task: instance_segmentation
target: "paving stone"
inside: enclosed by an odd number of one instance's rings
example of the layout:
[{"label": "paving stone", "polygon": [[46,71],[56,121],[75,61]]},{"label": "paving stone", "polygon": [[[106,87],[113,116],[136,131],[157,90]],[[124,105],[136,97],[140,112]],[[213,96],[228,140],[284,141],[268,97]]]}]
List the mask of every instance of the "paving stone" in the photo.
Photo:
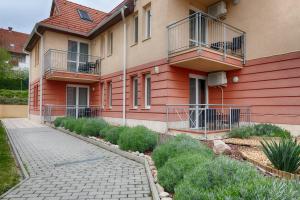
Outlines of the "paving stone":
[{"label": "paving stone", "polygon": [[[145,170],[143,165],[115,154],[53,129],[37,123],[24,119],[4,119],[3,122],[7,129],[20,156],[30,175],[30,178],[2,199],[5,200],[13,199],[32,200],[51,200],[74,199],[147,199],[151,195]],[[143,194],[147,196],[143,198]]]}]

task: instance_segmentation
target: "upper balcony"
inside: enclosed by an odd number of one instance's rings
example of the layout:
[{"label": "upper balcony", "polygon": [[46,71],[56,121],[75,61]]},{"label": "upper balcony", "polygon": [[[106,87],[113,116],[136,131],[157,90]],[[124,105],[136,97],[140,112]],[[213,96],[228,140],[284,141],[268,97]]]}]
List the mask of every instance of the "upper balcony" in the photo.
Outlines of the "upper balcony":
[{"label": "upper balcony", "polygon": [[202,12],[197,12],[187,17],[168,26],[168,55],[170,64],[174,66],[183,67],[208,72],[233,70],[242,68],[245,61],[245,32],[223,22],[222,21]]},{"label": "upper balcony", "polygon": [[73,52],[49,49],[44,56],[44,68],[43,73],[48,80],[67,81],[71,82],[86,83],[94,83],[100,81],[101,71],[101,60],[99,57]]}]

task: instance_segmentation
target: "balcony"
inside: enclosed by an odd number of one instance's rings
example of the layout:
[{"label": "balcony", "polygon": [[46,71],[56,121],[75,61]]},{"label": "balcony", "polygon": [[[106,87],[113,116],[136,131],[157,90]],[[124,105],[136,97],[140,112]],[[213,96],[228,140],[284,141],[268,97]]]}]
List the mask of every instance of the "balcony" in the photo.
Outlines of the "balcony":
[{"label": "balcony", "polygon": [[195,70],[199,70],[207,72],[233,70],[242,68],[245,61],[245,32],[223,22],[203,12],[198,12],[191,15],[186,18],[176,22],[168,26],[168,51],[169,61],[171,65],[181,67],[190,68]]},{"label": "balcony", "polygon": [[101,59],[98,57],[85,54],[50,49],[45,53],[44,58],[44,68],[43,72],[46,79],[50,80],[63,81],[68,81],[82,83],[94,83],[100,81],[101,69]]}]

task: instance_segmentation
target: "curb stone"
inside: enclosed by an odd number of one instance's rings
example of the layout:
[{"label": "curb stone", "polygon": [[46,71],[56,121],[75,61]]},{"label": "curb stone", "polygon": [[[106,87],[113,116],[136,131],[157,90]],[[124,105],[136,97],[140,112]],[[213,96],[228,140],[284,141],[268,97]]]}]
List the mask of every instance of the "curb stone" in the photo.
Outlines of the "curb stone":
[{"label": "curb stone", "polygon": [[151,190],[153,200],[160,200],[159,194],[158,192],[152,176],[150,167],[148,162],[146,158],[144,156],[144,158],[134,155],[133,154],[108,145],[101,142],[102,141],[97,141],[80,135],[76,134],[65,129],[60,127],[57,128],[52,125],[46,124],[50,127],[57,130],[82,140],[86,142],[94,145],[109,151],[116,154],[120,155],[128,159],[132,160],[141,164],[145,166],[146,173],[148,180],[149,185]]}]

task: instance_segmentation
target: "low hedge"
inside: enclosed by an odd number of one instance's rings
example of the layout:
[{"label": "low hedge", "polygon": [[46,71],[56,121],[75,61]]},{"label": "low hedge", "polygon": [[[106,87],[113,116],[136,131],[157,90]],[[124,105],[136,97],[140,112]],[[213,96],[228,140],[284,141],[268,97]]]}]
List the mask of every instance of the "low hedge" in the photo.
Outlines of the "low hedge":
[{"label": "low hedge", "polygon": [[153,150],[157,143],[157,135],[152,131],[142,126],[139,126],[131,128],[126,128],[120,135],[118,142],[118,144],[122,150],[124,150],[129,151],[127,150],[143,152]]},{"label": "low hedge", "polygon": [[99,132],[103,129],[108,125],[104,120],[100,119],[88,119],[90,120],[86,120],[83,124],[82,122],[82,127],[81,132],[78,133],[81,134],[85,136],[99,136]]},{"label": "low hedge", "polygon": [[131,129],[130,128],[123,126],[120,127],[116,126],[111,126],[113,127],[109,127],[105,134],[104,139],[109,142],[116,145],[117,143],[118,145],[118,141],[120,137],[121,133],[127,129]]},{"label": "low hedge", "polygon": [[234,129],[229,133],[229,137],[236,138],[248,138],[252,136],[274,137],[289,138],[291,138],[291,136],[290,132],[275,125],[269,124],[255,124],[257,125],[247,126],[243,127]]},{"label": "low hedge", "polygon": [[180,135],[157,147],[153,152],[152,157],[154,161],[157,168],[159,168],[163,166],[168,160],[168,159],[172,158],[181,154],[194,153],[200,153],[203,155],[212,156],[213,154],[212,150],[207,147],[203,144],[189,136],[184,135]]},{"label": "low hedge", "polygon": [[54,121],[54,126],[57,127],[61,127],[62,125],[63,119],[64,121],[65,117],[57,117]]},{"label": "low hedge", "polygon": [[159,183],[163,186],[166,191],[174,193],[174,189],[177,184],[183,179],[184,175],[191,171],[192,170],[196,167],[202,165],[211,160],[211,157],[207,156],[207,154],[195,153],[193,154],[183,154],[177,157],[172,158],[167,161],[164,166],[158,169],[158,177]]},{"label": "low hedge", "polygon": [[242,163],[238,161],[223,157],[219,157],[213,161],[200,165],[185,176],[183,182],[176,186],[175,191],[175,200],[195,200],[226,199],[284,199],[288,200],[297,199],[298,192],[291,182],[281,181],[261,176],[258,172],[255,167],[251,166],[250,164]]}]

